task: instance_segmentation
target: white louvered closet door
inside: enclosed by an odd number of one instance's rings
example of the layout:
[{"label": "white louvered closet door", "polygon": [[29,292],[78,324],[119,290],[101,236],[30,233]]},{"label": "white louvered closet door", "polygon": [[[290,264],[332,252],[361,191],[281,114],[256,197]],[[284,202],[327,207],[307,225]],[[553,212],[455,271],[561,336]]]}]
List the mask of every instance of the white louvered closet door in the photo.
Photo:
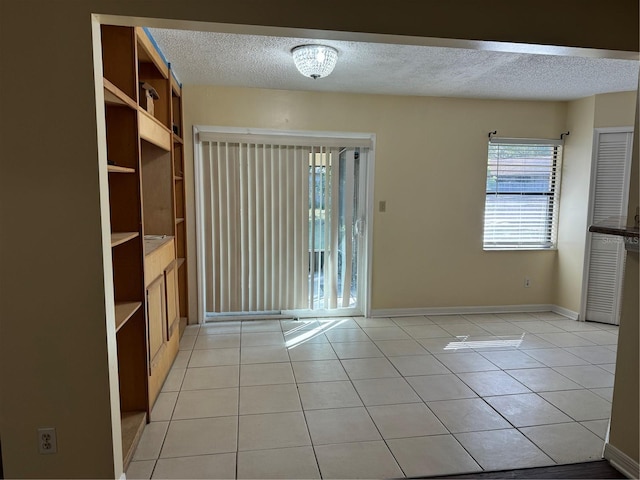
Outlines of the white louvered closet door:
[{"label": "white louvered closet door", "polygon": [[[595,151],[591,190],[591,203],[589,224],[598,224],[626,216],[627,208],[632,140],[632,132],[596,132]],[[619,324],[620,304],[625,254],[624,242],[621,237],[593,233],[589,233],[587,245],[586,272],[586,300],[584,308],[586,320],[615,324]]]}]

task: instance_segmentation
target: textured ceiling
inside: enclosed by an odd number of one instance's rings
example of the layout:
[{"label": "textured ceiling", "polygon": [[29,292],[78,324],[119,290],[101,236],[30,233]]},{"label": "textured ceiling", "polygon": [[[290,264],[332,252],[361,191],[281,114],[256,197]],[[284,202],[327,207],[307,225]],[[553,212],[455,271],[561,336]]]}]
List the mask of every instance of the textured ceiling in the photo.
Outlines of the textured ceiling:
[{"label": "textured ceiling", "polygon": [[[180,81],[187,85],[212,85],[379,94],[508,99],[570,100],[601,93],[635,90],[638,84],[639,61],[630,60],[523,54],[453,48],[250,35],[158,29],[149,30],[172,65]],[[290,51],[293,47],[307,43],[324,43],[338,49],[338,63],[330,77],[314,80],[301,76],[294,66]]]}]

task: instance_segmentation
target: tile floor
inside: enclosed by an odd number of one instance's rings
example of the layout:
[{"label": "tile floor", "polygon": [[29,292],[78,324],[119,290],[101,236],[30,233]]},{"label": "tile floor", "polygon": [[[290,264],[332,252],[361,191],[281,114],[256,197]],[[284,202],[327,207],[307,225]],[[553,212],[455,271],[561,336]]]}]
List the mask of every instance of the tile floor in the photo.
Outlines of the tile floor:
[{"label": "tile floor", "polygon": [[177,358],[155,406],[126,478],[382,478],[439,475],[573,463],[601,458],[609,417],[616,360],[617,326],[577,322],[549,312],[538,313],[458,315],[380,319],[361,318],[230,322],[187,327]]}]

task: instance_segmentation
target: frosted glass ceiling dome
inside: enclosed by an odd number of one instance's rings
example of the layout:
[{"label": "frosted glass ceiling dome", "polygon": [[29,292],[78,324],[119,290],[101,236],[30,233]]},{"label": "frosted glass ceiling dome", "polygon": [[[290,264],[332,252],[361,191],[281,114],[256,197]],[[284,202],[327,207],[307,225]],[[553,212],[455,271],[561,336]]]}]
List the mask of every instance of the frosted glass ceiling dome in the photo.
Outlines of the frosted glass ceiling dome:
[{"label": "frosted glass ceiling dome", "polygon": [[329,46],[313,44],[314,45],[303,45],[293,48],[291,52],[293,56],[294,62],[299,72],[304,76],[316,79],[328,76],[334,70],[337,60],[337,50]]}]

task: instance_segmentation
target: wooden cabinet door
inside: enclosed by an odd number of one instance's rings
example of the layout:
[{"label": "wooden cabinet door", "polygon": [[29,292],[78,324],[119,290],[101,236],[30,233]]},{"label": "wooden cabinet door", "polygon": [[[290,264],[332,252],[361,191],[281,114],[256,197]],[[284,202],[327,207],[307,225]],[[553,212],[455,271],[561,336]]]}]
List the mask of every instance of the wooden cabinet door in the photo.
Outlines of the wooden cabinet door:
[{"label": "wooden cabinet door", "polygon": [[160,276],[147,287],[147,313],[148,329],[150,369],[153,370],[154,364],[154,358],[161,352],[166,336],[165,290],[164,277]]},{"label": "wooden cabinet door", "polygon": [[178,298],[177,270],[175,261],[164,271],[165,281],[166,307],[167,329],[167,340],[169,340],[179,325]]}]

